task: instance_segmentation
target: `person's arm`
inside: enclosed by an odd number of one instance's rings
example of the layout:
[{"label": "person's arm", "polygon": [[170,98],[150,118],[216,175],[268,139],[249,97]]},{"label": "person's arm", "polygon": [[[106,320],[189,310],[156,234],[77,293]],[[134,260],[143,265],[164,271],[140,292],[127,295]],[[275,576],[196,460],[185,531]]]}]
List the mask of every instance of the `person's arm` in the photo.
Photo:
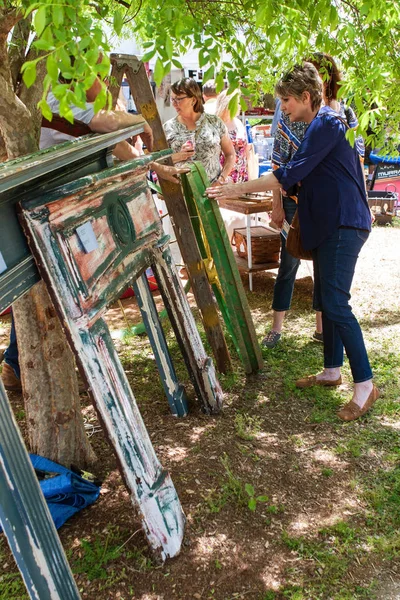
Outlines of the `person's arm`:
[{"label": "person's arm", "polygon": [[178,177],[180,174],[189,172],[190,169],[186,167],[178,167],[160,164],[155,161],[149,162],[149,168],[156,172],[156,173],[160,179],[164,179],[168,181],[172,182],[176,184],[180,182]]},{"label": "person's arm", "polygon": [[278,190],[282,187],[274,173],[270,172],[260,178],[242,183],[232,184],[225,184],[211,187],[206,190],[207,195],[212,198],[223,199],[228,199],[237,198],[248,193],[257,193],[272,190]]},{"label": "person's arm", "polygon": [[285,214],[282,203],[282,196],[280,190],[273,190],[273,206],[271,216],[271,221],[276,224],[278,228],[281,228],[283,224],[285,218]]},{"label": "person's arm", "polygon": [[235,165],[236,161],[236,155],[233,144],[228,134],[225,134],[221,139],[221,149],[224,156],[224,165],[221,173],[216,182],[222,184],[226,182],[229,175],[233,169]]},{"label": "person's arm", "polygon": [[134,125],[144,125],[144,131],[140,134],[142,139],[146,145],[147,149],[151,152],[153,145],[153,134],[151,128],[141,115],[135,115],[122,111],[109,111],[101,110],[93,116],[89,124],[91,131],[98,133],[107,133],[116,131]]}]

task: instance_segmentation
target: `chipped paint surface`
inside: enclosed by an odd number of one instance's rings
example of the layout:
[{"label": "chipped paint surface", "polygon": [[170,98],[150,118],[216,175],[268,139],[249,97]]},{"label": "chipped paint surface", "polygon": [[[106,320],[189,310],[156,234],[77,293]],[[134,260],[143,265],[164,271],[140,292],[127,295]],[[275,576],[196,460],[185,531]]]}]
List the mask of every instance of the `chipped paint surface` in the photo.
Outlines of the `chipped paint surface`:
[{"label": "chipped paint surface", "polygon": [[0,382],[0,476],[0,520],[31,599],[39,600],[79,600],[80,596],[69,567],[56,531],[20,433],[14,418],[3,386]]},{"label": "chipped paint surface", "polygon": [[158,315],[154,300],[149,288],[146,276],[143,275],[138,278],[134,284],[134,290],[150,342],[151,343],[166,395],[170,405],[171,411],[174,416],[182,417],[188,415],[188,407],[186,395],[184,388],[178,381],[174,367],[169,355],[164,334],[162,328]]},{"label": "chipped paint surface", "polygon": [[[116,453],[128,489],[143,518],[143,527],[151,546],[163,559],[174,556],[180,551],[184,530],[185,518],[171,479],[158,460],[115,349],[103,315],[108,305],[150,265],[155,271],[163,298],[177,332],[177,338],[200,399],[206,412],[217,412],[221,405],[222,395],[212,363],[204,349],[179,278],[170,256],[162,230],[161,222],[150,192],[145,185],[145,164],[139,160],[137,168],[123,169],[119,167],[80,180],[52,191],[50,195],[36,198],[22,204],[24,226],[32,242],[32,250],[66,329],[101,419]],[[148,330],[166,392],[182,414],[186,414],[183,391],[177,381],[163,336],[156,326],[150,303],[140,279],[138,284],[143,302],[144,315],[148,317]],[[76,228],[90,220],[98,246],[87,254],[76,236]]]},{"label": "chipped paint surface", "polygon": [[201,246],[208,276],[227,328],[233,340],[246,373],[257,372],[263,365],[261,353],[246,296],[234,256],[219,209],[217,201],[209,198],[205,194],[205,190],[209,182],[203,167],[198,161],[191,165],[189,173],[182,175],[184,193],[187,203],[191,210],[191,215],[199,224],[196,230],[196,235],[198,242]]}]

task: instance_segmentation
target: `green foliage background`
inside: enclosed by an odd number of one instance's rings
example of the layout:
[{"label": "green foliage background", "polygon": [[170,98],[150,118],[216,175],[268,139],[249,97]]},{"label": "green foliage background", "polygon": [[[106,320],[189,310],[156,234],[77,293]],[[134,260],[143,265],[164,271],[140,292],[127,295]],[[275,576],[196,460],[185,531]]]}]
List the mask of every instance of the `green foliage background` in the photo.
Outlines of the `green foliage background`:
[{"label": "green foliage background", "polygon": [[[34,45],[41,55],[23,66],[24,81],[28,86],[34,83],[37,62],[45,59],[47,68],[41,109],[46,116],[50,112],[45,100],[50,85],[62,102],[61,112],[71,119],[69,104],[83,105],[86,92],[99,72],[103,77],[108,73],[110,46],[103,28],[105,22],[116,35],[133,36],[143,44],[144,60],[156,59],[154,74],[157,84],[173,68],[181,68],[180,57],[190,48],[197,51],[199,63],[204,73],[204,81],[214,77],[221,90],[225,78],[229,84],[229,92],[241,89],[242,93],[273,90],[274,83],[283,72],[315,50],[327,52],[337,58],[345,75],[340,94],[354,104],[359,117],[361,133],[366,137],[371,128],[377,137],[368,139],[380,146],[389,144],[392,149],[400,143],[398,128],[400,113],[400,100],[397,91],[400,81],[399,39],[400,25],[400,4],[391,0],[239,0],[232,1],[159,0],[96,0],[46,0],[34,3],[24,0],[18,5],[25,17],[33,13],[33,28],[36,34]],[[75,79],[74,87],[57,84],[58,68],[65,77]],[[96,103],[97,110],[109,102],[105,86]],[[98,64],[99,51],[103,53],[102,62]],[[70,60],[71,55],[77,58],[72,67]]]}]

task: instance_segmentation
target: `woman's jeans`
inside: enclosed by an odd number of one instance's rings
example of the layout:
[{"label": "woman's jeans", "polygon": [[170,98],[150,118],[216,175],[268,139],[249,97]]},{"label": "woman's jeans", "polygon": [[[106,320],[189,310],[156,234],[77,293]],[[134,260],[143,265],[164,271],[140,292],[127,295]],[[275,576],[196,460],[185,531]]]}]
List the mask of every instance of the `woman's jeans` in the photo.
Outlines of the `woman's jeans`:
[{"label": "woman's jeans", "polygon": [[[286,239],[281,234],[281,246],[280,265],[274,287],[272,309],[280,312],[289,310],[291,303],[296,275],[300,264],[300,260],[293,257],[286,251]],[[296,202],[290,198],[284,196],[283,201],[283,207],[286,219],[289,224],[291,223],[297,208]]]},{"label": "woman's jeans", "polygon": [[13,316],[12,315],[10,338],[9,347],[4,351],[4,360],[13,370],[18,379],[20,379],[20,371],[18,351],[17,341]]},{"label": "woman's jeans", "polygon": [[357,229],[340,227],[320,245],[313,251],[314,271],[314,286],[315,304],[322,307],[322,315],[324,338],[324,368],[331,368],[341,367],[343,363],[343,349],[345,349],[350,365],[355,384],[372,378],[372,373],[365,347],[361,329],[349,303],[350,297],[350,290],[359,253],[369,235],[368,231]]}]

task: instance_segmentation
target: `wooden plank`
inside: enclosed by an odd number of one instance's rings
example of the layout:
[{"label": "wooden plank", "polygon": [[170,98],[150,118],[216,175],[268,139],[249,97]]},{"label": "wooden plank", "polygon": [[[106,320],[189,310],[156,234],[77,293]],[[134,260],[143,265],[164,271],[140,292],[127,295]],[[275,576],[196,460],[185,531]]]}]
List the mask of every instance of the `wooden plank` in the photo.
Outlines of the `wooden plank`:
[{"label": "wooden plank", "polygon": [[[186,264],[197,306],[201,313],[207,339],[212,349],[216,362],[218,371],[225,372],[231,369],[231,361],[211,289],[202,260],[180,185],[160,179],[160,183],[163,194],[174,229],[175,234],[183,259]],[[138,111],[146,118],[152,128],[154,136],[154,150],[166,149],[168,145],[148,78],[143,64],[134,56],[119,54],[111,54],[111,61],[114,73],[118,74],[118,79],[122,70],[126,74],[134,101]],[[163,160],[166,164],[172,164],[171,158]]]},{"label": "wooden plank", "polygon": [[245,273],[254,272],[258,272],[262,271],[275,269],[279,268],[279,262],[260,263],[252,266],[249,270],[247,259],[238,256],[236,252],[234,252],[234,257],[237,265],[240,271]]},{"label": "wooden plank", "polygon": [[144,274],[133,283],[133,287],[135,295],[150,342],[151,343],[165,393],[167,397],[173,416],[183,417],[188,414],[188,403],[184,387],[178,381],[174,367],[170,358],[164,334],[153,297],[150,291],[146,275]]},{"label": "wooden plank", "polygon": [[262,199],[251,199],[253,198],[246,199],[242,197],[237,199],[227,199],[218,201],[220,208],[223,208],[241,213],[242,214],[253,214],[263,212],[267,212],[272,210],[272,195],[270,198]]},{"label": "wooden plank", "polygon": [[262,367],[263,363],[261,353],[247,301],[228,236],[216,201],[208,198],[204,192],[209,183],[203,167],[198,161],[190,166],[190,172],[182,176],[183,180],[188,180],[184,187],[188,195],[191,194],[196,206],[202,225],[202,233],[206,238],[209,249],[209,258],[214,264],[218,277],[214,279],[213,287],[227,326],[232,336],[244,367],[247,373],[255,372]]},{"label": "wooden plank", "polygon": [[185,295],[180,279],[175,269],[172,256],[169,247],[160,248],[160,253],[153,267],[166,308],[177,339],[180,344],[181,350],[198,396],[203,399],[202,409],[207,414],[217,414],[222,407],[223,397],[222,390],[216,377],[214,366],[211,359],[207,355],[205,351],[188,303],[181,300]]},{"label": "wooden plank", "polygon": [[31,599],[40,600],[79,600],[80,596],[46,503],[7,398],[2,382],[0,382],[0,521]]}]

